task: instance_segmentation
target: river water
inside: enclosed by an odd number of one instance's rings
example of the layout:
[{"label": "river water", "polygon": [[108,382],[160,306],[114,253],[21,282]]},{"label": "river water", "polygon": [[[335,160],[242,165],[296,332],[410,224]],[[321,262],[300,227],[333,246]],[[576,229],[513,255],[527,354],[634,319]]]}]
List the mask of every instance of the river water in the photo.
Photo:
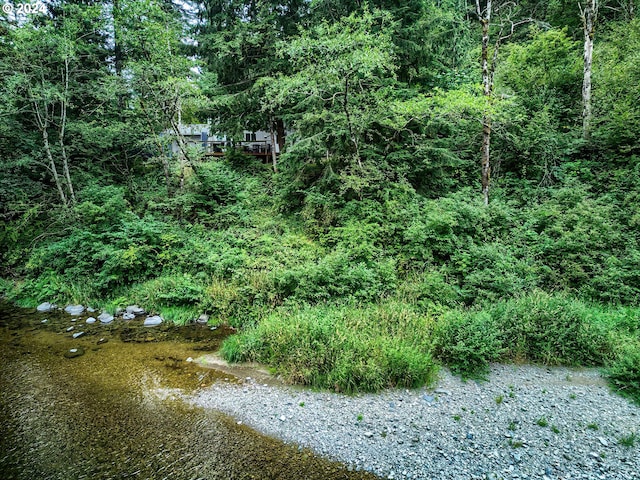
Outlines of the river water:
[{"label": "river water", "polygon": [[[63,312],[42,314],[31,310],[19,310],[0,302],[0,480],[61,479],[203,479],[374,479],[370,474],[348,471],[343,465],[315,456],[310,452],[262,435],[218,412],[194,407],[180,398],[219,381],[242,381],[228,373],[205,368],[185,359],[216,350],[228,331],[198,325],[179,327],[166,325],[152,328],[141,327],[139,319],[127,322],[117,319],[110,325],[85,325],[86,314],[72,323],[72,317]],[[76,358],[67,358],[63,355],[73,348],[82,348],[85,354]],[[85,331],[82,337],[73,340],[72,333]]]}]

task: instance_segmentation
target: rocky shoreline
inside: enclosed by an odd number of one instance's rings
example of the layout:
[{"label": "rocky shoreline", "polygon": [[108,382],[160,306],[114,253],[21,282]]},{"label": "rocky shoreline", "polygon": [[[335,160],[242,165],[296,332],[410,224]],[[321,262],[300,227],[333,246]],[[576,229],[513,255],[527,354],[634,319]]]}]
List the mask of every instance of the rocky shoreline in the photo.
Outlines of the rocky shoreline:
[{"label": "rocky shoreline", "polygon": [[263,383],[249,378],[241,385],[217,383],[188,399],[195,405],[222,411],[259,431],[347,464],[351,469],[366,470],[388,479],[510,479],[514,478],[565,479],[640,479],[640,409],[625,399],[610,393],[605,381],[595,369],[548,368],[532,366],[493,365],[487,382],[463,381],[444,370],[435,389],[392,390],[377,394],[350,396]]}]

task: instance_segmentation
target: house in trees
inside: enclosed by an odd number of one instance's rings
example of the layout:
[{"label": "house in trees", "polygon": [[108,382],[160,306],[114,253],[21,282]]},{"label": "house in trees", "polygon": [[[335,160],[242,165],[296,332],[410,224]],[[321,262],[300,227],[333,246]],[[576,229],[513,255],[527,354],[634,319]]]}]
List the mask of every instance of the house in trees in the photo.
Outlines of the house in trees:
[{"label": "house in trees", "polygon": [[[239,149],[246,154],[257,157],[267,163],[280,154],[280,146],[276,132],[258,131],[243,131],[241,138],[237,138],[213,131],[211,122],[206,124],[179,124],[180,134],[188,146],[193,146],[203,150],[205,156],[222,157],[228,149]],[[178,141],[174,140],[171,146],[172,152],[176,154],[180,151]]]}]

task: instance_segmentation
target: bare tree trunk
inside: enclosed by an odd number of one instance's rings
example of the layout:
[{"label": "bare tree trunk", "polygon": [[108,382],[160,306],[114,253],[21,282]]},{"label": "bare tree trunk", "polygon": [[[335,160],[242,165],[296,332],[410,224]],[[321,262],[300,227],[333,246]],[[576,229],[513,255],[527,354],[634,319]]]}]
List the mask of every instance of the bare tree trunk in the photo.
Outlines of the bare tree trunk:
[{"label": "bare tree trunk", "polygon": [[68,201],[63,188],[51,150],[48,135],[48,112],[45,104],[45,111],[41,112],[39,107],[37,101],[32,101],[33,112],[35,117],[36,124],[41,133],[43,144],[47,158],[49,162],[49,169],[53,176],[62,204],[66,207],[68,206]]},{"label": "bare tree trunk", "polygon": [[63,171],[66,181],[67,186],[72,203],[76,203],[76,199],[73,186],[70,175],[68,158],[64,142],[64,137],[66,128],[67,112],[67,101],[69,78],[69,59],[65,57],[64,84],[65,84],[63,97],[61,101],[61,116],[59,136],[59,144],[61,148],[61,153],[63,165]]},{"label": "bare tree trunk", "polygon": [[270,129],[271,147],[271,151],[272,161],[274,173],[277,173],[277,162],[276,143],[275,130],[274,132],[275,127],[275,123],[271,118],[270,120]]},{"label": "bare tree trunk", "polygon": [[52,173],[59,195],[64,206],[68,206],[68,201],[63,189],[61,180],[59,175],[57,169],[51,150],[48,138],[48,133],[45,125],[42,126],[45,127],[41,129],[42,138],[45,151],[50,164],[50,169]]},{"label": "bare tree trunk", "polygon": [[584,41],[584,62],[583,75],[582,96],[583,110],[582,114],[583,128],[583,139],[588,140],[590,136],[590,127],[592,114],[591,97],[591,81],[592,61],[595,26],[597,20],[598,8],[597,0],[589,0],[584,10],[580,4],[581,18],[583,23]]},{"label": "bare tree trunk", "polygon": [[[493,71],[489,67],[488,57],[489,53],[489,29],[492,5],[492,1],[488,0],[485,8],[483,10],[480,5],[480,0],[476,0],[477,13],[482,27],[482,39],[481,60],[483,89],[483,93],[487,100],[487,110],[483,116],[482,121],[482,127],[481,172],[481,178],[482,192],[485,205],[489,204],[489,194],[491,169],[490,158],[490,153],[491,131],[492,125],[490,112],[488,110],[493,88]],[[496,45],[494,53],[494,59],[492,67],[495,67],[498,46]]]}]

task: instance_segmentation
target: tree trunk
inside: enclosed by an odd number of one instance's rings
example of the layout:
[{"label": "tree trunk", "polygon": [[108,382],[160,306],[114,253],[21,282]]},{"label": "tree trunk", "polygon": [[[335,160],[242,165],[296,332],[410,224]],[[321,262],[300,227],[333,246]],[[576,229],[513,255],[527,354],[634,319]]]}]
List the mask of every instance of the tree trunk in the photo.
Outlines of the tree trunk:
[{"label": "tree trunk", "polygon": [[275,126],[275,122],[271,119],[269,123],[270,125],[271,150],[272,161],[274,173],[277,173],[277,158],[276,147]]},{"label": "tree trunk", "polygon": [[592,64],[593,46],[595,31],[595,24],[597,20],[597,15],[598,5],[597,0],[589,0],[583,11],[581,6],[581,16],[583,24],[584,40],[584,62],[583,75],[582,96],[583,110],[582,114],[583,128],[583,139],[588,140],[590,136],[590,128],[592,112],[591,99],[591,78]]},{"label": "tree trunk", "polygon": [[483,199],[485,205],[488,205],[489,201],[490,173],[491,175],[490,158],[490,149],[491,129],[492,127],[490,114],[483,116],[482,162],[482,174],[481,179]]},{"label": "tree trunk", "polygon": [[283,120],[278,118],[277,120],[276,118],[276,128],[277,140],[279,149],[279,153],[282,153],[285,145],[285,138],[286,134],[284,126]]},{"label": "tree trunk", "polygon": [[69,164],[68,158],[64,141],[66,127],[67,113],[67,103],[69,84],[69,62],[68,58],[65,58],[64,65],[65,65],[64,74],[64,93],[61,102],[61,115],[59,137],[59,144],[61,149],[61,153],[63,165],[63,173],[65,177],[67,186],[72,203],[76,203],[76,199],[72,182],[70,175]]},{"label": "tree trunk", "polygon": [[[490,177],[491,172],[490,153],[491,129],[492,124],[489,109],[489,104],[492,98],[493,82],[493,73],[489,67],[488,57],[489,53],[489,30],[492,4],[491,0],[487,1],[486,8],[482,9],[480,5],[480,0],[476,0],[477,13],[482,27],[482,41],[481,58],[483,93],[486,98],[486,110],[482,120],[482,137],[481,160],[481,178],[482,192],[485,205],[488,205],[489,199]],[[497,53],[497,45],[494,54],[494,64]]]},{"label": "tree trunk", "polygon": [[68,206],[68,201],[63,189],[61,180],[59,175],[57,169],[51,150],[48,138],[48,133],[45,126],[42,127],[45,127],[41,129],[42,138],[45,151],[50,164],[50,169],[52,173],[59,195],[64,206]]}]

